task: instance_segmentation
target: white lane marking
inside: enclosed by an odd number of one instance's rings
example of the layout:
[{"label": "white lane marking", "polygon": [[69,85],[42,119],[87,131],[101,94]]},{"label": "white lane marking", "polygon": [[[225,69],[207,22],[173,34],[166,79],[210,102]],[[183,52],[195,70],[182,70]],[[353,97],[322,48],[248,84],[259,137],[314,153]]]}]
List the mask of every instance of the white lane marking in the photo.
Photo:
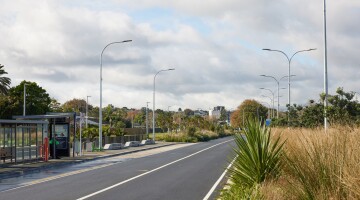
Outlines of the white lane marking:
[{"label": "white lane marking", "polygon": [[91,197],[104,192],[111,189],[124,184],[128,182],[136,179],[151,173],[156,171],[173,164],[188,158],[193,156],[202,152],[210,149],[217,146],[228,142],[233,141],[233,139],[229,140],[216,144],[204,149],[189,155],[179,159],[171,162],[149,171],[136,176],[118,183],[103,189],[85,196],[77,199],[78,200],[83,200]]},{"label": "white lane marking", "polygon": [[116,164],[114,163],[109,163],[111,164],[106,164],[85,169],[75,171],[62,174],[53,176],[50,177],[37,180],[25,183],[23,185],[13,188],[1,191],[0,192],[0,193],[5,192],[6,192],[22,188],[41,183],[47,182],[49,181],[58,179],[73,175],[83,173],[85,172],[94,170],[110,166]]},{"label": "white lane marking", "polygon": [[[37,180],[29,182],[24,183],[19,186],[13,188],[7,189],[0,191],[0,193],[18,189],[45,182],[62,178],[72,175],[78,174],[89,171],[102,168],[113,165],[118,163],[109,163],[111,164],[106,164],[85,169],[75,171],[57,175]],[[195,144],[196,143],[188,143],[184,144],[179,144],[166,147],[159,148],[157,149],[153,149],[147,152],[147,151],[128,154],[118,156],[110,158],[106,158],[106,160],[110,161],[114,160],[117,161],[119,157],[123,159],[124,157],[125,159],[132,158],[138,158],[155,154],[162,152],[171,150],[184,147]]]},{"label": "white lane marking", "polygon": [[226,174],[227,172],[233,164],[236,159],[239,156],[236,156],[228,166],[219,178],[212,187],[207,194],[203,199],[204,200],[208,200],[212,193],[213,193],[220,182]]}]

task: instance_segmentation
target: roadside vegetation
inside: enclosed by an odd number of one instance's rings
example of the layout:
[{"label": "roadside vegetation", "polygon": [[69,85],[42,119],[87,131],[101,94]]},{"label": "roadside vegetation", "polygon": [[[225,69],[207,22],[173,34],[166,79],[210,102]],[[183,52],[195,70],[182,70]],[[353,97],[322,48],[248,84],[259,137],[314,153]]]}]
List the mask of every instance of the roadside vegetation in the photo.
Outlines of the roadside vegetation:
[{"label": "roadside vegetation", "polygon": [[[7,77],[3,77],[7,74],[3,65],[0,65],[0,119],[12,119],[12,115],[23,115],[24,95],[24,89],[26,84],[26,115],[44,115],[48,112],[67,112],[76,113],[77,117],[81,113],[85,114],[88,110],[88,127],[82,127],[82,140],[98,141],[99,129],[96,124],[99,119],[99,108],[90,104],[84,99],[78,99],[76,98],[70,99],[62,104],[48,94],[46,90],[35,82],[24,80],[15,86],[10,87],[11,80]],[[174,111],[166,111],[159,109],[155,109],[155,130],[158,134],[156,140],[176,142],[195,142],[206,141],[233,134],[232,128],[227,125],[227,121],[229,113],[224,107],[221,110],[220,115],[214,118],[209,117],[207,111],[199,110],[197,112],[187,108],[183,110],[179,108]],[[152,132],[152,110],[145,107],[138,109],[123,107],[117,107],[110,104],[102,108],[102,118],[103,122],[102,133],[103,137],[110,137],[136,135],[145,135],[146,120],[148,121],[150,132]],[[79,139],[80,137],[80,129],[78,126],[75,134],[70,132],[71,142],[74,136]],[[74,124],[71,119],[70,129],[72,132]],[[128,129],[137,129],[132,132]],[[151,134],[146,137],[152,138]]]},{"label": "roadside vegetation", "polygon": [[[282,112],[279,119],[272,119],[271,129],[259,124],[263,119],[258,117],[255,121],[244,123],[250,116],[256,116],[254,109],[248,109],[250,113],[246,113],[246,102],[256,106],[256,102],[244,101],[239,107],[232,119],[237,120],[237,126],[244,128],[242,134],[235,135],[236,147],[233,152],[238,156],[233,165],[228,183],[225,189],[221,192],[220,199],[258,199],[271,200],[276,199],[280,200],[317,199],[323,200],[332,199],[360,199],[360,180],[358,176],[360,172],[360,104],[355,96],[355,92],[345,92],[342,88],[338,88],[335,95],[328,95],[329,104],[326,110],[330,126],[325,132],[323,128],[324,96],[320,94],[320,99],[318,103],[312,100],[305,106],[294,105],[289,107],[291,120],[289,124],[287,118],[288,112]],[[269,154],[274,154],[275,161],[263,162],[258,162]],[[252,139],[254,135],[258,138],[257,143]],[[271,142],[265,142],[268,135]]]},{"label": "roadside vegetation", "polygon": [[[360,180],[357,175],[360,174],[360,129],[344,126],[337,126],[329,129],[325,135],[324,129],[298,129],[276,128],[271,131],[275,134],[270,134],[273,142],[273,148],[267,148],[263,145],[252,143],[249,139],[244,147],[245,140],[241,139],[243,137],[235,136],[238,149],[234,151],[239,155],[230,176],[231,184],[222,192],[221,199],[295,199],[360,199]],[[259,167],[259,163],[254,162],[260,154],[263,158],[264,152],[271,153],[269,150],[276,148],[280,150],[277,154],[275,167],[271,167],[274,162],[264,162],[265,166]],[[258,169],[263,169],[262,178],[257,174],[253,172]],[[249,151],[249,149],[255,149],[261,146],[261,154],[257,151]],[[260,131],[256,134],[262,135],[266,134]],[[259,125],[259,130],[263,129]],[[248,137],[248,132],[244,134]],[[264,170],[268,168],[272,170]]]},{"label": "roadside vegetation", "polygon": [[230,128],[231,127],[220,125],[215,126],[217,127],[215,131],[207,130],[200,130],[193,127],[189,128],[185,131],[181,131],[176,133],[167,133],[157,134],[156,136],[156,140],[159,141],[159,140],[169,142],[189,142],[193,143],[200,142],[204,142],[215,139],[233,135],[234,131]]}]

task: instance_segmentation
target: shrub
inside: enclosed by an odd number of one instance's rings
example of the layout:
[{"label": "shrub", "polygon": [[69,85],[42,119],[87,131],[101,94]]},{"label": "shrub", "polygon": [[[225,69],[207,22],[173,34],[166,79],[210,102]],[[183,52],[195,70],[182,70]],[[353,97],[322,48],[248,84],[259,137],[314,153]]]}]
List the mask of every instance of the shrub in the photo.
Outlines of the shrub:
[{"label": "shrub", "polygon": [[262,127],[257,120],[251,120],[247,122],[246,127],[243,132],[243,135],[238,134],[234,135],[237,148],[234,149],[234,151],[238,156],[234,163],[234,167],[231,171],[232,177],[231,176],[232,181],[236,184],[244,185],[248,187],[252,187],[256,184],[260,184],[266,179],[270,177],[276,177],[279,172],[281,164],[280,159],[282,155],[282,149],[285,142],[280,142],[280,137],[275,138],[272,142],[271,137],[270,129],[264,125]]},{"label": "shrub", "polygon": [[189,127],[188,126],[187,131],[188,136],[192,137],[193,136],[194,136],[196,132],[196,128],[194,127]]}]

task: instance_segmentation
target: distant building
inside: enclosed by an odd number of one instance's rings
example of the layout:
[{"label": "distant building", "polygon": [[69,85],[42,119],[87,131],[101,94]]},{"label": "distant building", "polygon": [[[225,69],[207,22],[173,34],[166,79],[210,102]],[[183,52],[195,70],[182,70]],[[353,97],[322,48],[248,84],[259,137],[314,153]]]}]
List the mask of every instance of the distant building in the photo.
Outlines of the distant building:
[{"label": "distant building", "polygon": [[209,115],[208,111],[202,110],[203,109],[199,109],[194,111],[194,116],[203,116],[201,117],[208,116]]},{"label": "distant building", "polygon": [[215,107],[211,110],[209,110],[209,116],[214,119],[220,119],[221,113],[224,109],[225,111],[225,106],[217,106]]}]

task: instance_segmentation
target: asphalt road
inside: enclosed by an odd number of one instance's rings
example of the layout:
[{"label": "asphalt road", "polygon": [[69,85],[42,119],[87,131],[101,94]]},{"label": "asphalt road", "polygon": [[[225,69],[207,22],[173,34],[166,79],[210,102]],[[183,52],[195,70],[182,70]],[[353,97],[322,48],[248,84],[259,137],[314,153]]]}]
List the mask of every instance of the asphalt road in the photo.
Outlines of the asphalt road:
[{"label": "asphalt road", "polygon": [[223,185],[219,184],[212,193],[211,189],[221,176],[232,159],[232,146],[234,143],[231,137],[228,137],[207,142],[197,144],[161,153],[134,159],[120,159],[121,161],[116,162],[116,157],[112,158],[113,162],[101,162],[101,160],[95,165],[90,166],[40,179],[35,179],[30,183],[5,190],[0,192],[0,199],[8,200],[45,199],[57,199],[61,200],[72,199],[112,199],[187,199],[203,199],[207,194],[211,194],[209,199],[214,199]]}]

